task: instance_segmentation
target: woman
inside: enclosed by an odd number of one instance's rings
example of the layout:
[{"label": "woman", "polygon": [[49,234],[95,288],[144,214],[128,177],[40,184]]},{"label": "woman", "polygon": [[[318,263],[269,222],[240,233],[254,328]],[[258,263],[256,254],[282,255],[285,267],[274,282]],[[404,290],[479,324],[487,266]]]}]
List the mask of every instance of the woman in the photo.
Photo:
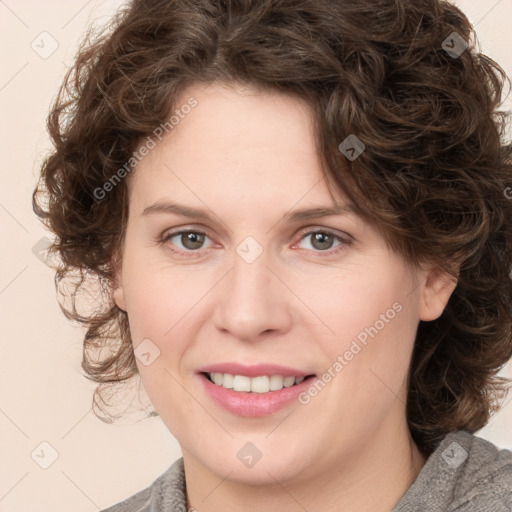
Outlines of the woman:
[{"label": "woman", "polygon": [[86,324],[83,369],[99,385],[94,403],[99,417],[110,420],[105,398],[110,386],[139,376],[156,412],[179,442],[184,455],[150,486],[107,511],[242,511],[285,510],[409,511],[414,510],[511,511],[512,454],[474,435],[489,419],[509,383],[496,375],[512,355],[512,200],[512,161],[502,136],[506,119],[497,109],[506,76],[498,64],[475,50],[470,22],[455,6],[439,0],[365,0],[205,0],[153,2],[133,1],[114,19],[110,32],[83,46],[49,116],[49,129],[56,149],[44,164],[34,199],[34,210],[57,236],[53,249],[62,257],[56,281],[81,273],[74,294],[97,280],[105,294],[104,307],[86,316],[73,305],[67,316]]}]

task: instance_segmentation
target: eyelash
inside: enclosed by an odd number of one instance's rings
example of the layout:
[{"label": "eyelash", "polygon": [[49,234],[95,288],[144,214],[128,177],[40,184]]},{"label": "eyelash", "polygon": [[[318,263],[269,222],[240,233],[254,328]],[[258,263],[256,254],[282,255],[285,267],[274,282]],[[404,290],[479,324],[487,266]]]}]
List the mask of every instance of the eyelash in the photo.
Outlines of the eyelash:
[{"label": "eyelash", "polygon": [[[332,235],[342,243],[336,248],[322,251],[320,250],[313,250],[313,252],[319,253],[323,257],[331,256],[342,252],[352,243],[351,239],[343,237],[327,229],[320,229],[306,232],[301,234],[299,242],[311,235],[320,233],[323,234]],[[161,235],[158,241],[161,246],[176,236],[188,233],[198,234],[210,238],[204,231],[198,230],[180,230]],[[184,251],[181,250],[171,249],[172,252],[185,257],[196,257],[200,249]]]}]

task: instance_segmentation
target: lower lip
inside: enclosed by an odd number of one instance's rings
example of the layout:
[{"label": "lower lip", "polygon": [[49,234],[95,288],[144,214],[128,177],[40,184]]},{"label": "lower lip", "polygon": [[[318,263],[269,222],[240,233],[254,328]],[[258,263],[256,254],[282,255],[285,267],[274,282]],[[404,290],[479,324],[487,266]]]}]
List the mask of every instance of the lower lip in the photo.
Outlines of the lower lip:
[{"label": "lower lip", "polygon": [[252,417],[261,417],[269,415],[283,409],[295,401],[302,392],[309,388],[316,377],[309,377],[299,384],[276,391],[271,391],[267,393],[239,392],[219,386],[213,383],[203,374],[198,374],[207,393],[213,401],[229,412],[239,416]]}]

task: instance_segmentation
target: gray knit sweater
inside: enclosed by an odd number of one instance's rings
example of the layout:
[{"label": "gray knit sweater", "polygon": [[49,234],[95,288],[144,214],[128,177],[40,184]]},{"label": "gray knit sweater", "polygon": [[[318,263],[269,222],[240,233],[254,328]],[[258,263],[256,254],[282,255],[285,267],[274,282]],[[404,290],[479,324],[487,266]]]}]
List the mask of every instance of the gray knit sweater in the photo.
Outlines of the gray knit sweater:
[{"label": "gray knit sweater", "polygon": [[[458,431],[447,435],[430,456],[414,482],[396,505],[391,512],[512,512],[512,452],[508,450],[499,450],[494,444],[464,431]],[[127,499],[102,511],[103,512],[186,512],[186,490],[183,457],[176,461],[148,487]]]}]

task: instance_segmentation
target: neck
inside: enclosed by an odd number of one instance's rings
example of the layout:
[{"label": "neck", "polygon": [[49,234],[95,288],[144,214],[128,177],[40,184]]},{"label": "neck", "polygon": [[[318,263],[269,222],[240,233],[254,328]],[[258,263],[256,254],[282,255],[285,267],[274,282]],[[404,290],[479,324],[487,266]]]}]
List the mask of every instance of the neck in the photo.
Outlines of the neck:
[{"label": "neck", "polygon": [[357,512],[364,510],[370,512],[390,512],[413,483],[426,461],[426,456],[421,453],[413,441],[406,425],[398,429],[379,429],[372,438],[345,457],[345,463],[340,462],[341,457],[332,457],[332,463],[322,466],[322,472],[317,471],[285,481],[278,482],[270,477],[271,471],[266,472],[269,478],[265,484],[253,484],[230,480],[224,475],[216,475],[188,452],[183,449],[187,490],[187,510],[206,512],[221,510],[228,512],[260,512],[275,509],[285,512],[296,512],[302,510],[311,510]]}]

